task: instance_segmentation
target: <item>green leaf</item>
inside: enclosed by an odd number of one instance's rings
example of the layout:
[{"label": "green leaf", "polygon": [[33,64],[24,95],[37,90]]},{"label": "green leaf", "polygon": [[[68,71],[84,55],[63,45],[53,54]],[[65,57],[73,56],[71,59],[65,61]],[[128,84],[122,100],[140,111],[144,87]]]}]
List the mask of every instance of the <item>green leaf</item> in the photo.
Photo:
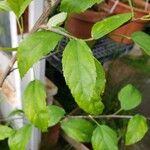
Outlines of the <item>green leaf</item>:
[{"label": "green leaf", "polygon": [[27,72],[33,65],[35,63],[40,59],[42,58],[53,50],[59,41],[61,40],[62,36],[58,35],[58,34],[46,31],[39,31],[41,32],[37,32],[30,35],[20,43],[18,50],[17,57],[18,62],[18,66],[21,77],[23,77]]},{"label": "green leaf", "polygon": [[11,138],[10,136],[8,142],[10,150],[25,150],[28,143],[30,139],[32,131],[32,126],[28,124],[26,125],[25,125],[21,128],[16,131],[12,136],[11,134]]},{"label": "green leaf", "polygon": [[22,116],[24,114],[23,110],[19,109],[16,109],[12,111],[8,116],[9,117],[17,115]]},{"label": "green leaf", "polygon": [[6,1],[0,1],[0,11],[10,11],[11,9]]},{"label": "green leaf", "polygon": [[106,81],[105,72],[103,67],[99,61],[95,59],[95,63],[97,76],[95,90],[94,90],[97,94],[99,96],[103,94],[104,92]]},{"label": "green leaf", "polygon": [[142,98],[141,94],[133,85],[129,84],[127,85],[123,88],[121,90],[118,94],[118,98],[121,104],[121,109],[126,110],[130,110],[138,106],[141,102]]},{"label": "green leaf", "polygon": [[78,104],[84,111],[88,111],[87,109],[88,104],[90,104],[90,101],[93,96],[94,88],[95,90],[96,78],[96,69],[94,59],[93,57],[90,49],[84,41],[80,40],[71,40],[66,47],[63,53],[63,60],[62,58],[63,70],[65,79],[70,89],[73,96],[74,96],[75,100]]},{"label": "green leaf", "polygon": [[62,25],[64,21],[65,21],[67,17],[67,13],[63,12],[62,12],[58,14],[57,14],[51,18],[49,20],[47,24],[48,28],[54,27]]},{"label": "green leaf", "polygon": [[48,106],[49,120],[49,127],[56,125],[61,119],[64,115],[65,113],[64,109],[61,108],[57,106],[51,105]]},{"label": "green leaf", "polygon": [[120,14],[116,15],[106,18],[103,20],[98,22],[93,26],[92,31],[92,36],[94,39],[98,39],[106,35],[119,27],[131,19],[132,16],[131,13],[123,13],[125,14]]},{"label": "green leaf", "polygon": [[23,98],[24,111],[26,116],[30,122],[43,131],[46,131],[48,127],[48,112],[46,104],[46,92],[43,84],[39,80],[35,80],[31,82],[30,82],[25,90]]},{"label": "green leaf", "polygon": [[75,140],[81,142],[90,142],[91,140],[91,138],[94,128],[95,130],[95,126],[90,122],[84,119],[72,118],[70,119],[65,119],[65,120],[61,122],[61,127],[66,134]]},{"label": "green leaf", "polygon": [[82,12],[91,7],[95,4],[98,3],[100,3],[104,0],[81,0],[83,1],[79,0],[62,0],[61,3],[60,10],[65,12],[70,13],[76,12],[77,13]]},{"label": "green leaf", "polygon": [[7,126],[1,125],[0,126],[0,140],[3,140],[11,136],[14,132],[15,131],[11,128]]},{"label": "green leaf", "polygon": [[118,144],[117,146],[118,141],[117,138],[117,134],[109,127],[105,125],[101,125],[97,127],[94,131],[92,137],[92,145],[94,150],[118,150]]},{"label": "green leaf", "polygon": [[96,82],[93,93],[92,98],[88,101],[84,102],[86,101],[81,101],[77,103],[81,106],[82,105],[85,111],[89,113],[94,115],[98,115],[102,113],[104,108],[104,106],[102,102],[101,103],[101,99],[100,95],[102,95],[104,91],[106,81],[105,77],[105,73],[103,67],[98,60],[95,59],[96,72],[97,74]]},{"label": "green leaf", "polygon": [[140,115],[135,115],[134,117],[130,119],[128,124],[126,136],[126,142],[125,140],[126,145],[129,145],[134,144],[142,139],[148,130],[148,128],[147,121],[145,117]]},{"label": "green leaf", "polygon": [[144,51],[144,52],[150,56],[150,45],[149,47],[150,41],[150,36],[147,34],[141,31],[137,31],[139,32],[134,32],[132,35],[132,40],[140,46]]},{"label": "green leaf", "polygon": [[33,0],[6,0],[6,1],[11,9],[15,14],[17,17],[18,18],[22,15],[27,7],[31,2]]}]

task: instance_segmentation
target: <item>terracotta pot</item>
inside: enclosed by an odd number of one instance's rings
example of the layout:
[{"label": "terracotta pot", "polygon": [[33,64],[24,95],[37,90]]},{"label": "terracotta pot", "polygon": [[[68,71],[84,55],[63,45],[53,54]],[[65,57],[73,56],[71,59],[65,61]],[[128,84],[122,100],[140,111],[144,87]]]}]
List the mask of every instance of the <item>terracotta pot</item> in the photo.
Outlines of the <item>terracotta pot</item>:
[{"label": "terracotta pot", "polygon": [[[137,7],[141,9],[145,9],[146,4],[145,0],[133,0],[133,2]],[[147,10],[150,10],[150,3],[148,3],[147,8]]]},{"label": "terracotta pot", "polygon": [[79,14],[74,14],[68,17],[67,21],[65,25],[65,27],[67,30],[69,32],[74,36],[78,38],[85,39],[87,39],[91,37],[91,29],[93,25],[97,22],[101,20],[107,16],[107,13],[103,12],[98,12],[90,10],[88,10],[84,12]]},{"label": "terracotta pot", "polygon": [[[130,40],[126,38],[120,36],[116,36],[117,34],[120,35],[120,34],[123,35],[130,37],[131,37],[132,33],[137,32],[135,31],[139,31],[143,29],[145,25],[148,21],[136,20],[137,21],[132,21],[128,23],[127,23],[119,28],[115,30],[109,34],[111,39],[113,39],[115,41],[128,44],[133,42],[131,41],[133,40]],[[119,14],[124,13],[131,12],[131,10],[129,6],[123,3],[119,2],[113,12],[113,14]],[[149,12],[147,11],[141,10],[143,9],[134,8],[135,18],[139,18],[141,17],[149,14]],[[115,2],[115,0],[109,0],[108,5],[109,8],[111,9]]]}]

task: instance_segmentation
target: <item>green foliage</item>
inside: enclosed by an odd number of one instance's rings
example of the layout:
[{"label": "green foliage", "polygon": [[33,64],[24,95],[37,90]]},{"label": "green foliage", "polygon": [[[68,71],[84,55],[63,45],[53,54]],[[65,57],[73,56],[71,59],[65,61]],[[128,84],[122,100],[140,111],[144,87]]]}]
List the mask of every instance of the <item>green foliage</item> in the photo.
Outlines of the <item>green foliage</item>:
[{"label": "green foliage", "polygon": [[80,142],[90,142],[91,140],[92,135],[93,131],[95,128],[95,126],[90,122],[84,119],[82,119],[74,118],[70,119],[69,118],[64,120],[61,123],[61,127],[67,135],[76,140]]},{"label": "green foliage", "polygon": [[40,32],[36,32],[30,35],[22,41],[19,45],[17,56],[18,66],[21,78],[22,77],[26,74],[26,73],[33,65],[35,63],[40,59],[42,58],[53,50],[59,41],[61,40],[62,36],[58,35],[58,34],[46,31],[38,31]]},{"label": "green foliage", "polygon": [[126,145],[129,145],[134,144],[142,139],[148,130],[148,128],[146,118],[140,115],[136,115],[132,118],[131,118],[128,124],[126,136]]},{"label": "green foliage", "polygon": [[[64,35],[71,39],[70,40],[63,53],[62,63],[64,76],[67,84],[75,100],[81,109],[88,113],[95,115],[102,114],[104,107],[101,96],[104,92],[106,83],[105,72],[100,62],[94,58],[90,48],[84,40],[78,39],[72,36],[63,28],[58,26],[63,24],[67,17],[67,13],[76,13],[83,12],[97,3],[100,3],[104,0],[62,0],[61,2],[60,9],[62,13],[57,14],[49,19],[47,26],[52,32],[42,30],[28,35],[27,38],[23,39],[18,48],[0,48],[0,50],[9,51],[17,51],[17,56],[18,66],[21,78],[25,75],[30,68],[38,61],[43,58],[48,54],[52,52]],[[15,110],[7,117],[11,117],[15,115],[22,115],[32,124],[28,124],[17,130],[14,130],[8,126],[0,125],[0,140],[7,138],[9,138],[8,142],[9,144],[10,150],[25,150],[30,139],[33,125],[43,131],[47,131],[47,128],[55,125],[60,122],[62,130],[70,137],[80,142],[92,142],[93,150],[118,150],[118,140],[116,132],[106,125],[100,125],[94,120],[94,116],[85,117],[97,123],[97,127],[87,120],[80,118],[72,118],[71,116],[65,117],[65,110],[57,106],[52,105],[46,106],[46,92],[43,84],[39,80],[35,80],[30,82],[25,90],[23,97],[23,110]],[[118,113],[108,116],[111,118],[124,118],[122,119],[130,118],[125,137],[125,144],[128,145],[134,144],[142,139],[148,130],[146,118],[140,115],[136,115],[131,118],[131,116],[126,117],[120,116],[114,116]],[[88,40],[101,38],[119,27],[131,19],[131,13],[126,13],[109,17],[95,24],[92,29],[92,38]],[[122,88],[118,94],[118,98],[121,105],[121,110],[130,110],[138,106],[141,102],[142,97],[140,92],[135,87],[129,84]],[[19,20],[19,19],[32,0],[6,0],[4,1],[0,1],[0,11],[12,11],[15,13],[21,31],[22,33],[23,27]],[[132,34],[132,40],[140,46],[150,56],[150,50],[149,46],[150,40],[150,36],[145,33],[140,31]],[[105,119],[109,117],[105,114],[99,118]],[[116,128],[116,129],[120,131],[120,123]],[[109,124],[114,126],[114,122]],[[106,124],[108,120],[103,122]],[[126,128],[124,125],[121,128]],[[61,121],[62,117],[64,121]]]},{"label": "green foliage", "polygon": [[63,12],[62,12],[58,14],[57,14],[49,19],[48,23],[47,24],[48,28],[54,27],[62,25],[64,21],[65,21],[67,17],[67,13]]},{"label": "green foliage", "polygon": [[150,45],[149,47],[150,40],[150,36],[147,34],[141,31],[137,31],[139,32],[134,32],[132,35],[132,40],[140,46],[144,51],[147,55],[150,55]]},{"label": "green foliage", "polygon": [[62,0],[60,8],[60,10],[65,12],[70,13],[76,12],[77,13],[82,12],[91,7],[95,4],[98,3],[100,3],[104,0],[81,0],[83,1],[79,0]]},{"label": "green foliage", "polygon": [[99,61],[95,59],[96,73],[97,73],[96,84],[94,92],[96,92],[96,93],[98,97],[104,93],[105,86],[106,82],[105,72],[103,67]]},{"label": "green foliage", "polygon": [[0,11],[10,11],[11,9],[8,4],[6,0],[2,0],[4,1],[0,1]]},{"label": "green foliage", "polygon": [[63,68],[65,79],[74,97],[77,102],[80,101],[84,100],[85,102],[90,100],[93,94],[94,88],[96,81],[96,69],[94,59],[93,57],[90,49],[84,41],[80,40],[71,40],[66,47],[63,53],[63,58],[62,62],[63,64]]},{"label": "green foliage", "polygon": [[27,145],[30,139],[32,131],[32,125],[28,124],[26,125],[25,125],[21,128],[19,129],[13,134],[9,137],[8,142],[10,150],[25,150],[27,147]]},{"label": "green foliage", "polygon": [[96,72],[97,74],[96,82],[93,94],[91,100],[85,104],[84,102],[83,102],[84,104],[81,103],[81,105],[85,106],[84,105],[86,106],[85,107],[88,111],[89,112],[90,112],[95,115],[101,114],[103,112],[104,106],[102,102],[101,103],[101,99],[100,95],[102,95],[104,91],[106,81],[105,77],[105,73],[103,67],[98,60],[95,59]]},{"label": "green foliage", "polygon": [[109,127],[105,125],[99,125],[94,131],[92,137],[92,145],[94,150],[118,150],[118,146],[117,142],[118,144],[117,134]]},{"label": "green foliage", "polygon": [[118,95],[118,98],[121,104],[121,109],[126,110],[130,110],[138,106],[141,102],[142,98],[141,94],[133,85],[129,84],[127,85],[123,88],[121,90]]},{"label": "green foliage", "polygon": [[22,15],[27,7],[31,2],[33,0],[6,0],[6,1],[11,9],[15,14],[17,17],[18,18]]},{"label": "green foliage", "polygon": [[[83,40],[71,40],[66,47],[63,54],[63,60],[62,60],[65,79],[70,89],[73,96],[74,96],[75,100],[80,107],[85,111],[92,114],[96,114],[102,112],[103,107],[100,101],[100,97],[95,99],[95,95],[97,95],[97,92],[94,91],[97,86],[96,83],[96,78],[98,78],[99,82],[105,82],[103,69],[102,68],[99,63],[98,65],[97,63],[98,72],[100,72],[103,78],[97,77],[100,76],[96,74],[96,69],[95,62],[90,49],[87,45]],[[97,90],[102,90],[103,92],[103,85],[99,85],[102,86]],[[101,91],[100,91],[98,92],[99,96]]]},{"label": "green foliage", "polygon": [[57,106],[51,105],[49,105],[48,108],[49,120],[48,125],[49,123],[49,127],[56,125],[61,119],[64,115],[65,113],[64,109],[61,108]]},{"label": "green foliage", "polygon": [[29,121],[37,127],[41,129],[42,131],[46,131],[48,127],[48,111],[46,105],[46,92],[43,84],[39,80],[35,80],[31,82],[30,82],[27,87],[24,93],[23,100],[24,110],[25,114]]},{"label": "green foliage", "polygon": [[120,14],[116,15],[106,18],[103,20],[98,22],[93,26],[92,31],[92,36],[95,40],[96,39],[100,38],[106,35],[119,27],[131,19],[131,13],[123,13],[125,14]]},{"label": "green foliage", "polygon": [[11,128],[7,126],[1,125],[0,126],[0,140],[3,140],[11,136],[14,132],[15,131]]}]

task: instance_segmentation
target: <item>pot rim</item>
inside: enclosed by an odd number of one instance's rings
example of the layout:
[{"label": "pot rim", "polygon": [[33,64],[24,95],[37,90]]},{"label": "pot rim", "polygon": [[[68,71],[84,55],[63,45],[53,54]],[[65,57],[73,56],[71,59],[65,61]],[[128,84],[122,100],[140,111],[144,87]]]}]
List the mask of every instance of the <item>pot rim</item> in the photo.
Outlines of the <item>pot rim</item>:
[{"label": "pot rim", "polygon": [[[99,12],[92,10],[86,10],[85,12],[77,13],[72,14],[71,17],[78,19],[82,21],[84,21],[94,23],[101,20],[101,19],[106,17],[108,14],[105,12]],[[95,17],[90,17],[90,15],[95,15]],[[90,14],[89,16],[87,15]]]}]

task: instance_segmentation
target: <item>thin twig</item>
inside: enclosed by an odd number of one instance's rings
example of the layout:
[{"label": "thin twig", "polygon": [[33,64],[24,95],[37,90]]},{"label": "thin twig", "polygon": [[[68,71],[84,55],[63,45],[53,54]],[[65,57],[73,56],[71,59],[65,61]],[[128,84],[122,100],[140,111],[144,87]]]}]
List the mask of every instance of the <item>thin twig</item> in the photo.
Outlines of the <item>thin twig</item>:
[{"label": "thin twig", "polygon": [[18,69],[17,67],[12,69],[11,69],[8,75],[9,75],[13,72]]},{"label": "thin twig", "polygon": [[[130,115],[115,115],[111,114],[113,115],[106,115],[92,116],[88,117],[90,116],[81,116],[83,115],[75,116],[66,116],[69,118],[80,118],[87,119],[91,119],[91,117],[97,119],[106,119],[104,118],[108,119],[112,118],[117,119],[130,119],[134,116]],[[149,119],[150,121],[150,117],[146,117],[148,121]]]},{"label": "thin twig", "polygon": [[128,0],[129,5],[131,10],[132,18],[134,18],[134,10],[133,5],[131,1],[132,0]]},{"label": "thin twig", "polygon": [[[66,37],[72,39],[77,39],[77,38],[63,31],[59,30],[59,28],[55,28],[55,27],[48,28],[47,25],[41,25],[40,28],[46,30],[53,32]],[[90,38],[88,39],[81,39],[84,40],[86,42],[94,40],[92,39],[94,38]]]},{"label": "thin twig", "polygon": [[14,64],[15,64],[16,60],[16,54],[15,57],[14,55],[9,63],[8,68],[7,66],[6,70],[3,75],[0,81],[0,87],[1,89],[5,80],[9,74],[10,70],[12,69]]},{"label": "thin twig", "polygon": [[[45,19],[50,15],[60,2],[60,0],[56,0],[56,1],[53,6],[49,5],[42,14],[37,21],[34,26],[29,33],[30,34],[37,31],[38,30],[40,25],[44,23]],[[7,68],[6,69],[6,70],[3,75],[0,81],[0,87],[1,89],[5,80],[9,74],[10,70],[12,70],[13,67],[16,61],[16,55],[14,55],[11,60]]]}]

